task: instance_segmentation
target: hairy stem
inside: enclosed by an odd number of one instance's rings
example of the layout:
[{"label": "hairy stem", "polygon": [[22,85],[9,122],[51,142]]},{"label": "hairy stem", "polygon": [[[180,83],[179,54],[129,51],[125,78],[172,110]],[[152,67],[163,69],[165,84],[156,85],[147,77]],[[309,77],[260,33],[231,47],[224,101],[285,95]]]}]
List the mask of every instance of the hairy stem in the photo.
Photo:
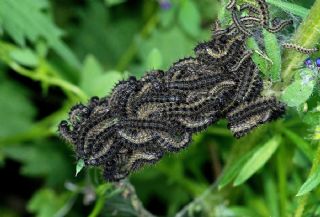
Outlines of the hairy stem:
[{"label": "hairy stem", "polygon": [[[292,38],[292,42],[300,45],[307,48],[311,48],[316,46],[320,39],[320,12],[319,14],[320,6],[320,0],[316,0],[314,4],[310,10],[309,14],[302,24],[301,24],[296,32]],[[295,72],[295,69],[300,66],[303,61],[307,55],[296,52],[297,51],[289,50],[291,51],[286,51],[284,55],[284,59],[282,67],[282,78],[284,83],[280,86],[284,87],[288,85],[293,77]]]}]

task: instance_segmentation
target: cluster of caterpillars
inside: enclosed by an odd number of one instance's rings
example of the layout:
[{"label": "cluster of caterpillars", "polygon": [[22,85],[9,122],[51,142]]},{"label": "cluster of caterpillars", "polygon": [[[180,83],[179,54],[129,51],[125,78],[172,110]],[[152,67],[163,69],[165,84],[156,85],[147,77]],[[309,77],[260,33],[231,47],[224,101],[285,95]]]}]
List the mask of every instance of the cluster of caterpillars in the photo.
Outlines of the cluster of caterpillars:
[{"label": "cluster of caterpillars", "polygon": [[277,24],[269,20],[268,6],[264,0],[256,0],[257,5],[244,4],[237,7],[235,1],[231,1],[227,6],[232,15],[232,23],[224,29],[217,22],[210,41],[198,44],[195,48],[195,57],[188,57],[175,62],[166,72],[159,70],[155,70],[148,73],[139,80],[133,77],[118,83],[108,97],[102,98],[94,97],[85,105],[80,104],[73,107],[70,112],[68,121],[62,121],[59,126],[60,135],[69,142],[75,145],[75,150],[78,158],[83,159],[86,165],[103,166],[105,179],[109,181],[117,181],[127,177],[129,173],[147,164],[153,164],[161,159],[167,152],[177,152],[189,145],[193,134],[205,129],[222,118],[227,118],[228,126],[236,138],[241,137],[259,125],[276,119],[285,113],[285,106],[273,97],[265,97],[261,96],[263,85],[258,68],[251,58],[252,52],[246,48],[246,39],[251,36],[253,31],[263,28],[271,32],[278,32],[291,23],[291,21],[282,21]]}]

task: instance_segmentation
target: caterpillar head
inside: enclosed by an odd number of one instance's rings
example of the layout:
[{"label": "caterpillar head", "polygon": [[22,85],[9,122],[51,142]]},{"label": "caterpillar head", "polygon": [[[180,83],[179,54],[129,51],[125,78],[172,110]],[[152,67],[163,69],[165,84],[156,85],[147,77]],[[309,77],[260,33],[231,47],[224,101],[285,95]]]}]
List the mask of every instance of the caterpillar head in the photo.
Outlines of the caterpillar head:
[{"label": "caterpillar head", "polygon": [[[74,145],[77,156],[77,158],[82,159],[88,164],[91,162],[97,163],[100,161],[92,161],[96,153],[101,149],[106,146],[109,141],[112,137],[112,133],[114,130],[115,120],[112,116],[110,111],[108,107],[108,99],[106,98],[99,99],[98,97],[92,97],[87,105],[79,104],[72,107],[70,111],[68,120],[64,120],[59,124],[58,129],[60,136],[68,142]],[[109,135],[108,140],[104,139],[105,135]]]}]

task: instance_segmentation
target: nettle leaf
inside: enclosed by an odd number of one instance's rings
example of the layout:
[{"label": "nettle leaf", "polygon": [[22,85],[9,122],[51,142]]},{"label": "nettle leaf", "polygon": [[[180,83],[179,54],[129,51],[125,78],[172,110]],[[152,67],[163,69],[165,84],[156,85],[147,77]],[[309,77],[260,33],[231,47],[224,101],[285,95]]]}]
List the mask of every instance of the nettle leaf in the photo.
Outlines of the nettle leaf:
[{"label": "nettle leaf", "polygon": [[[121,70],[128,68],[122,61],[126,62],[127,52],[135,39],[139,30],[141,23],[145,21],[139,16],[134,16],[132,10],[123,10],[122,16],[112,16],[110,15],[112,8],[106,8],[103,1],[89,1],[85,4],[88,6],[82,8],[79,18],[79,25],[72,27],[74,28],[70,35],[72,39],[73,50],[83,59],[89,54],[94,55],[97,60],[110,68],[121,68]],[[122,66],[123,63],[126,66]]]},{"label": "nettle leaf", "polygon": [[162,55],[159,50],[160,49],[154,48],[154,50],[153,48],[148,56],[146,63],[146,68],[150,70],[157,69],[161,68],[162,66]]},{"label": "nettle leaf", "polygon": [[34,216],[39,217],[47,217],[58,216],[56,215],[59,211],[66,203],[69,197],[69,194],[67,193],[58,194],[51,189],[44,188],[46,189],[41,189],[35,193],[27,205],[27,210],[32,213],[37,214]]},{"label": "nettle leaf", "polygon": [[314,173],[310,176],[309,177],[306,182],[302,185],[298,192],[297,196],[302,196],[308,193],[316,188],[320,183],[320,167],[318,167]]},{"label": "nettle leaf", "polygon": [[182,4],[178,15],[178,19],[181,26],[187,33],[194,37],[200,36],[199,35],[201,31],[200,27],[201,17],[196,5],[192,0],[187,0],[180,3]]},{"label": "nettle leaf", "polygon": [[243,183],[247,180],[255,173],[261,168],[262,168],[265,163],[269,160],[280,144],[282,139],[281,140],[281,136],[277,135],[272,138],[257,150],[252,156],[243,166],[239,174],[234,182],[234,186],[237,186]]},{"label": "nettle leaf", "polygon": [[17,161],[23,163],[20,171],[22,175],[33,177],[41,177],[46,179],[47,184],[52,186],[54,185],[63,184],[67,179],[71,179],[74,174],[72,173],[73,169],[71,160],[67,157],[66,152],[66,147],[60,142],[55,143],[44,140],[43,141],[26,145],[5,146],[1,148],[1,150],[7,158],[10,158]]},{"label": "nettle leaf", "polygon": [[[0,21],[1,26],[13,39],[17,43],[21,46],[25,46],[27,39],[35,43],[38,39],[44,38],[51,48],[66,61],[73,67],[79,68],[80,64],[78,60],[69,48],[65,45],[61,39],[62,32],[49,18],[41,9],[47,6],[47,1],[42,1],[26,0],[20,1],[4,0],[0,0]],[[38,2],[45,2],[43,3],[36,3]]]},{"label": "nettle leaf", "polygon": [[0,78],[0,124],[0,137],[5,137],[12,136],[18,133],[20,133],[28,129],[32,126],[32,122],[36,112],[36,110],[33,105],[30,101],[28,97],[28,91],[24,88],[16,83],[15,83],[4,78]]},{"label": "nettle leaf", "polygon": [[93,56],[89,55],[85,60],[83,68],[80,82],[80,86],[84,92],[85,91],[89,96],[97,96],[101,97],[104,96],[110,92],[114,86],[122,77],[121,73],[116,71],[110,71],[104,72],[101,66],[98,62]]},{"label": "nettle leaf", "polygon": [[17,49],[13,50],[10,54],[10,57],[15,61],[22,65],[30,67],[36,67],[38,64],[38,58],[34,52],[30,49],[26,48],[27,49]]},{"label": "nettle leaf", "polygon": [[308,82],[304,82],[303,80],[297,79],[290,85],[286,88],[282,94],[282,99],[288,106],[292,107],[296,107],[302,104],[308,100],[311,96],[313,92],[316,82],[313,80],[312,80]]},{"label": "nettle leaf", "polygon": [[267,71],[266,75],[272,79],[273,81],[277,81],[280,79],[281,65],[281,51],[276,35],[265,30],[263,30],[264,41],[265,45],[265,49],[267,56],[271,59],[272,63],[271,68]]}]

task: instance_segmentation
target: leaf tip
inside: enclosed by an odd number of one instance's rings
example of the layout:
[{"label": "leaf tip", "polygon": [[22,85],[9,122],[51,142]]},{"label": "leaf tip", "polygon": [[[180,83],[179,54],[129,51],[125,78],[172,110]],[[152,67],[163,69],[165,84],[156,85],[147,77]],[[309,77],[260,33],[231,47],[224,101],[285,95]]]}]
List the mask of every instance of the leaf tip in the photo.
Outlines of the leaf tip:
[{"label": "leaf tip", "polygon": [[78,160],[76,167],[76,171],[75,178],[79,173],[83,168],[84,168],[85,164],[83,159],[79,159],[81,160]]}]

